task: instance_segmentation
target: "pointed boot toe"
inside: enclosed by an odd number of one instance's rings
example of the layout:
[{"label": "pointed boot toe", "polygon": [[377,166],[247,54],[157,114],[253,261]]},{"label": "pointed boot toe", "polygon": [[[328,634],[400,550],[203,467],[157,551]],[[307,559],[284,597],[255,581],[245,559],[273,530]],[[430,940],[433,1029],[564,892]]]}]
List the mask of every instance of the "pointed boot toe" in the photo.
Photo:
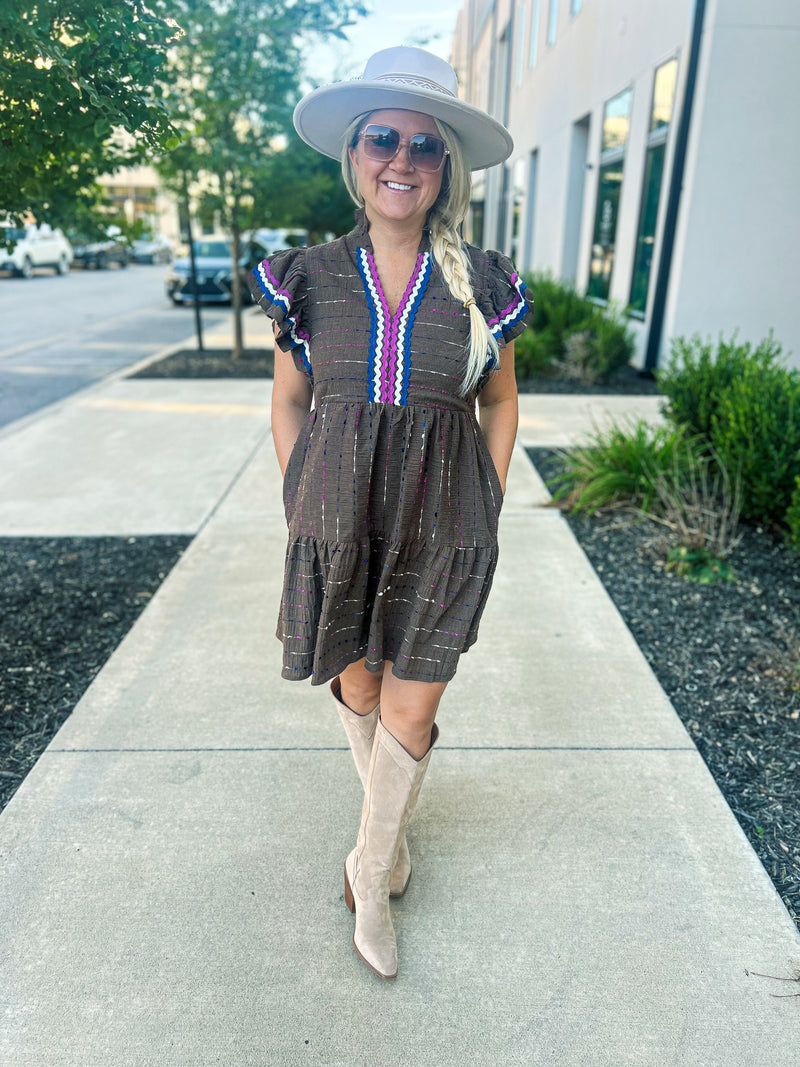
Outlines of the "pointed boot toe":
[{"label": "pointed boot toe", "polygon": [[357,867],[356,849],[346,858],[344,871],[346,904],[356,917],[353,945],[356,954],[371,971],[384,980],[395,980],[398,968],[396,940],[387,899],[374,895],[364,898],[360,896],[355,888]]}]

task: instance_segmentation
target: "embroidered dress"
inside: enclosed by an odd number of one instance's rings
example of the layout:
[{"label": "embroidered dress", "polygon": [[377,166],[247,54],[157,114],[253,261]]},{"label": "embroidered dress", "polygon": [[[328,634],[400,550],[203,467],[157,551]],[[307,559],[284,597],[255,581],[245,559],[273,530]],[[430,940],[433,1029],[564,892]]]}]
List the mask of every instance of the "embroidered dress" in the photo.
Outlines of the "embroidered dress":
[{"label": "embroidered dress", "polygon": [[[459,395],[466,367],[469,314],[447,289],[424,233],[414,269],[396,312],[391,312],[381,286],[363,213],[351,234],[322,246],[284,251],[259,264],[250,281],[255,299],[277,325],[277,343],[313,383],[314,405],[293,449],[284,478],[284,502],[289,531],[283,593],[277,633],[284,645],[283,677],[323,683],[363,656],[369,670],[377,671],[390,659],[396,677],[441,683],[453,678],[460,655],[474,643],[497,561],[497,525],[502,502],[501,486],[475,415],[475,395]],[[531,313],[521,279],[505,256],[469,247],[476,301],[501,347],[522,332]],[[492,370],[488,362],[481,386]]]}]

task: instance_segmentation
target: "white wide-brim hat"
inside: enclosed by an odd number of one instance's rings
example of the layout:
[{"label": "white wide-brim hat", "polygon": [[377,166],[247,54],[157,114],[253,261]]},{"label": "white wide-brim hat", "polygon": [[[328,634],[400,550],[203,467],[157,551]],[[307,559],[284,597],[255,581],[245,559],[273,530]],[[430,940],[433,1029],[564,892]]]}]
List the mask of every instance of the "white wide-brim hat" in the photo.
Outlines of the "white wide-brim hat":
[{"label": "white wide-brim hat", "polygon": [[317,89],[306,95],[296,106],[293,118],[296,131],[306,143],[326,156],[340,158],[346,129],[357,117],[376,110],[397,109],[420,112],[447,123],[457,134],[468,166],[473,170],[486,168],[504,161],[513,151],[513,140],[503,125],[482,110],[459,99],[456,74],[447,62],[422,49],[401,46],[381,50],[369,58],[361,78],[332,84]]}]

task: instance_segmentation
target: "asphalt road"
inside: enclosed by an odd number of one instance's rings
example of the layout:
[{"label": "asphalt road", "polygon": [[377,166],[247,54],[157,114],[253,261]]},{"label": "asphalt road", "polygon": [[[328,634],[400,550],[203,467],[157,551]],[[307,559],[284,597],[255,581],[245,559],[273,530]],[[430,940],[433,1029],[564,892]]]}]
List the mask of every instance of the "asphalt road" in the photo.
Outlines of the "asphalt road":
[{"label": "asphalt road", "polygon": [[[74,270],[64,277],[40,271],[30,280],[0,275],[0,428],[142,359],[165,346],[194,338],[194,315],[191,307],[174,307],[165,295],[164,282],[167,266],[131,265],[127,268],[101,271]],[[226,318],[229,309],[203,309],[203,324],[209,328]]]}]

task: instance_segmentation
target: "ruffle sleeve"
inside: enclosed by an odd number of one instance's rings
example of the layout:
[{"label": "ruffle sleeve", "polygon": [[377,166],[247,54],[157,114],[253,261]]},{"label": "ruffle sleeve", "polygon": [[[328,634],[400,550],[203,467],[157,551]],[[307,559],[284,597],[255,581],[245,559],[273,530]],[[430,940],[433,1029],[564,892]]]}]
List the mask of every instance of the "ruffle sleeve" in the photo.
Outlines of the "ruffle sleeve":
[{"label": "ruffle sleeve", "polygon": [[475,280],[476,300],[485,317],[490,330],[500,347],[507,345],[522,333],[531,323],[533,316],[533,303],[525,284],[510,260],[501,253],[494,251],[485,251],[483,269]]},{"label": "ruffle sleeve", "polygon": [[297,248],[280,251],[256,266],[249,278],[249,284],[254,300],[276,324],[276,342],[283,351],[291,353],[297,368],[312,377],[312,370],[310,358],[310,342],[306,261],[306,248]]}]

